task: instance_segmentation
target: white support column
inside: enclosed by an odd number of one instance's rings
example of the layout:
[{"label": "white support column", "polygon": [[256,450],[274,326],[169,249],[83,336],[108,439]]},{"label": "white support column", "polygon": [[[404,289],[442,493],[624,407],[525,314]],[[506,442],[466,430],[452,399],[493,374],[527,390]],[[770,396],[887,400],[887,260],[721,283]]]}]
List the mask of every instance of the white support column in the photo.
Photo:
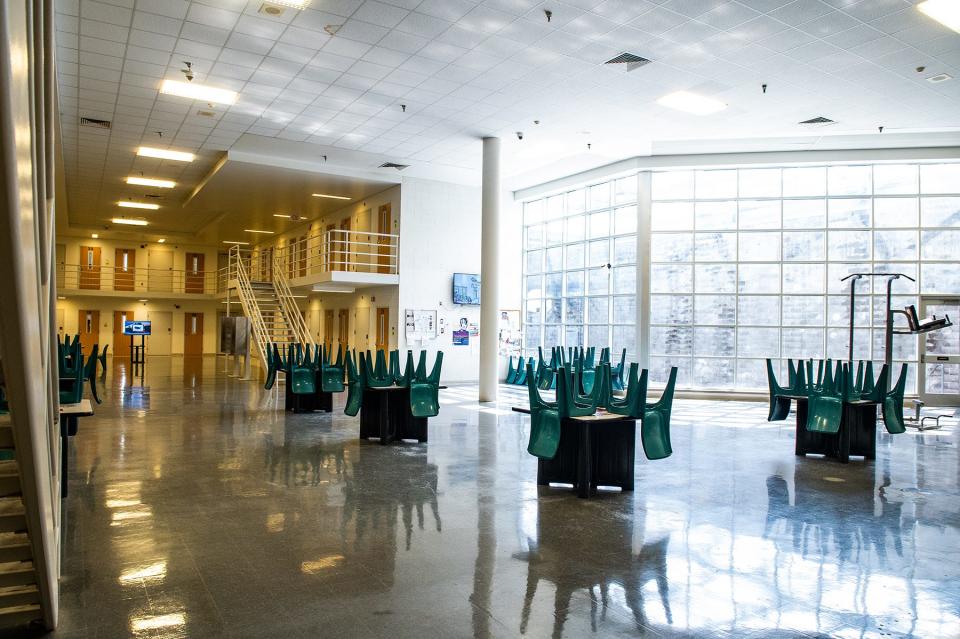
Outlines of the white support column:
[{"label": "white support column", "polygon": [[638,267],[640,271],[637,280],[637,309],[638,313],[637,334],[637,361],[642,369],[650,367],[649,358],[650,330],[651,318],[651,262],[650,249],[651,245],[652,189],[652,175],[650,171],[643,171],[638,176],[639,182],[638,187]]},{"label": "white support column", "polygon": [[500,138],[483,138],[482,188],[481,279],[481,303],[479,381],[479,401],[484,402],[496,401],[498,389],[498,330],[499,280],[498,263],[499,221],[501,198],[500,155]]}]

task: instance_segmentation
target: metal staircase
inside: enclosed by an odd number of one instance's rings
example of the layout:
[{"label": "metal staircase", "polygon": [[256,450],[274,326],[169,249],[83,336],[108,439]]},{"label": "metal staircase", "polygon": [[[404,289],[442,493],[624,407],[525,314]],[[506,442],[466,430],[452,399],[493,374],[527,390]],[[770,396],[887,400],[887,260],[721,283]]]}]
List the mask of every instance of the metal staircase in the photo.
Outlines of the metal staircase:
[{"label": "metal staircase", "polygon": [[251,260],[249,256],[244,256],[237,246],[230,250],[230,279],[235,281],[239,299],[245,316],[250,319],[252,335],[262,362],[266,367],[268,349],[275,343],[282,349],[289,343],[314,344],[302,315],[297,307],[282,269],[275,263],[271,273],[262,274],[273,278],[265,281],[252,280],[250,276],[251,270]]},{"label": "metal staircase", "polygon": [[10,414],[0,414],[0,628],[22,625],[42,618],[41,601],[34,568],[32,548],[27,530],[26,512],[21,494],[20,470],[16,460]]}]

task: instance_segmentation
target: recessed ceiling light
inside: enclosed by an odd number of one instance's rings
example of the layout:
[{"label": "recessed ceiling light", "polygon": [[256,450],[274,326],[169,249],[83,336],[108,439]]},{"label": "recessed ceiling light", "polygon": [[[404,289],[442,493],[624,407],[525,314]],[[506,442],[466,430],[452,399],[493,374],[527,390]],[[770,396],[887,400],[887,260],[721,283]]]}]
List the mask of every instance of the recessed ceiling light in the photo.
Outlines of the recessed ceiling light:
[{"label": "recessed ceiling light", "polygon": [[129,176],[125,180],[127,184],[134,185],[149,186],[161,188],[172,188],[176,186],[176,181]]},{"label": "recessed ceiling light", "polygon": [[270,3],[289,7],[296,9],[303,9],[308,5],[310,0],[269,0]]},{"label": "recessed ceiling light", "polygon": [[67,299],[67,297],[63,296],[58,296],[57,299],[62,301]]},{"label": "recessed ceiling light", "polygon": [[329,35],[334,36],[336,35],[338,31],[343,27],[339,24],[328,24],[324,27],[324,31],[328,33]]},{"label": "recessed ceiling light", "polygon": [[178,162],[192,162],[196,156],[192,153],[188,153],[185,151],[172,151],[169,149],[157,149],[151,146],[142,146],[137,149],[137,155],[147,158],[159,158],[162,160],[174,160]]},{"label": "recessed ceiling light", "polygon": [[118,201],[118,206],[125,208],[145,209],[150,210],[155,210],[159,209],[159,205],[155,204],[129,201]]},{"label": "recessed ceiling light", "polygon": [[100,236],[96,233],[93,233],[91,236],[92,239],[98,239],[99,237]]},{"label": "recessed ceiling light", "polygon": [[722,110],[726,108],[726,104],[712,98],[685,91],[678,91],[664,96],[657,100],[657,104],[697,115],[708,115]]},{"label": "recessed ceiling light", "polygon": [[951,75],[944,73],[942,73],[937,75],[927,78],[927,81],[931,83],[938,83],[947,81],[952,79]]},{"label": "recessed ceiling light", "polygon": [[202,100],[209,103],[234,104],[238,96],[237,92],[231,90],[218,88],[191,82],[183,82],[169,79],[163,81],[161,85],[160,92],[164,94],[172,95],[197,100]]},{"label": "recessed ceiling light", "polygon": [[158,243],[165,243],[165,238],[160,238],[158,241]]},{"label": "recessed ceiling light", "polygon": [[137,301],[145,303],[148,302],[148,299],[140,299]]},{"label": "recessed ceiling light", "polygon": [[113,218],[112,221],[113,223],[122,225],[141,226],[148,226],[148,221],[139,219],[119,218]]},{"label": "recessed ceiling light", "polygon": [[955,31],[960,32],[960,4],[955,0],[927,0],[917,5],[918,10],[947,27]]},{"label": "recessed ceiling light", "polygon": [[223,243],[230,244],[242,245],[246,245],[250,243],[249,242],[241,241],[223,241]]},{"label": "recessed ceiling light", "polygon": [[291,219],[292,216],[287,214],[275,214],[272,216],[276,217],[281,218]]},{"label": "recessed ceiling light", "polygon": [[350,200],[350,197],[334,195],[327,194],[313,193],[312,196],[314,197],[331,199],[342,200]]},{"label": "recessed ceiling light", "polygon": [[267,234],[274,234],[274,231],[263,230],[245,229],[243,230],[246,232],[252,233]]}]

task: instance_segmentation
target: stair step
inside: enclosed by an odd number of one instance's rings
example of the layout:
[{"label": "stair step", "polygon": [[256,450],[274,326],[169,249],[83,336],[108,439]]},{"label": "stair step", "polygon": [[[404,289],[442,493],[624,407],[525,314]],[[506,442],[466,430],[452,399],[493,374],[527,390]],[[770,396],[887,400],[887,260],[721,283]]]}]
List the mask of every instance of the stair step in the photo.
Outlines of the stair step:
[{"label": "stair step", "polygon": [[18,466],[16,460],[12,459],[0,460],[0,497],[3,497],[21,494],[21,487]]},{"label": "stair step", "polygon": [[40,603],[40,594],[36,585],[32,585],[21,585],[0,587],[0,613],[3,609],[15,606],[21,606]]},{"label": "stair step", "polygon": [[27,605],[11,606],[0,609],[0,627],[10,627],[28,624],[42,618],[42,612],[39,604],[29,604]]},{"label": "stair step", "polygon": [[26,522],[24,506],[20,497],[2,497],[0,500],[0,532],[18,532],[26,530]]},{"label": "stair step", "polygon": [[0,448],[14,448],[13,438],[12,423],[9,413],[0,415]]},{"label": "stair step", "polygon": [[19,561],[0,563],[0,587],[4,587],[30,585],[36,583],[36,577],[32,561]]},{"label": "stair step", "polygon": [[28,560],[32,558],[32,551],[27,533],[5,532],[0,534],[0,562],[8,562]]}]

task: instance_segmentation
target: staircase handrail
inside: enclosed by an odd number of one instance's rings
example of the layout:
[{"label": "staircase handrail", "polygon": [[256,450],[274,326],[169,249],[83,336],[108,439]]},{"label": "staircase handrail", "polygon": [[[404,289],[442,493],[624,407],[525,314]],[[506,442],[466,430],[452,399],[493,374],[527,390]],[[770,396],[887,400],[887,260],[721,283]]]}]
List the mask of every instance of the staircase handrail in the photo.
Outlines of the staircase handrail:
[{"label": "staircase handrail", "polygon": [[305,345],[316,346],[303,317],[293,297],[280,255],[274,252],[273,282],[282,313],[286,319],[287,325],[291,328],[298,342]]},{"label": "staircase handrail", "polygon": [[261,314],[255,300],[255,295],[241,255],[240,256],[239,246],[235,246],[230,249],[229,255],[230,263],[234,265],[238,287],[240,302],[245,315],[250,319],[254,336],[262,362],[266,367],[268,350],[270,346],[270,340]]}]

